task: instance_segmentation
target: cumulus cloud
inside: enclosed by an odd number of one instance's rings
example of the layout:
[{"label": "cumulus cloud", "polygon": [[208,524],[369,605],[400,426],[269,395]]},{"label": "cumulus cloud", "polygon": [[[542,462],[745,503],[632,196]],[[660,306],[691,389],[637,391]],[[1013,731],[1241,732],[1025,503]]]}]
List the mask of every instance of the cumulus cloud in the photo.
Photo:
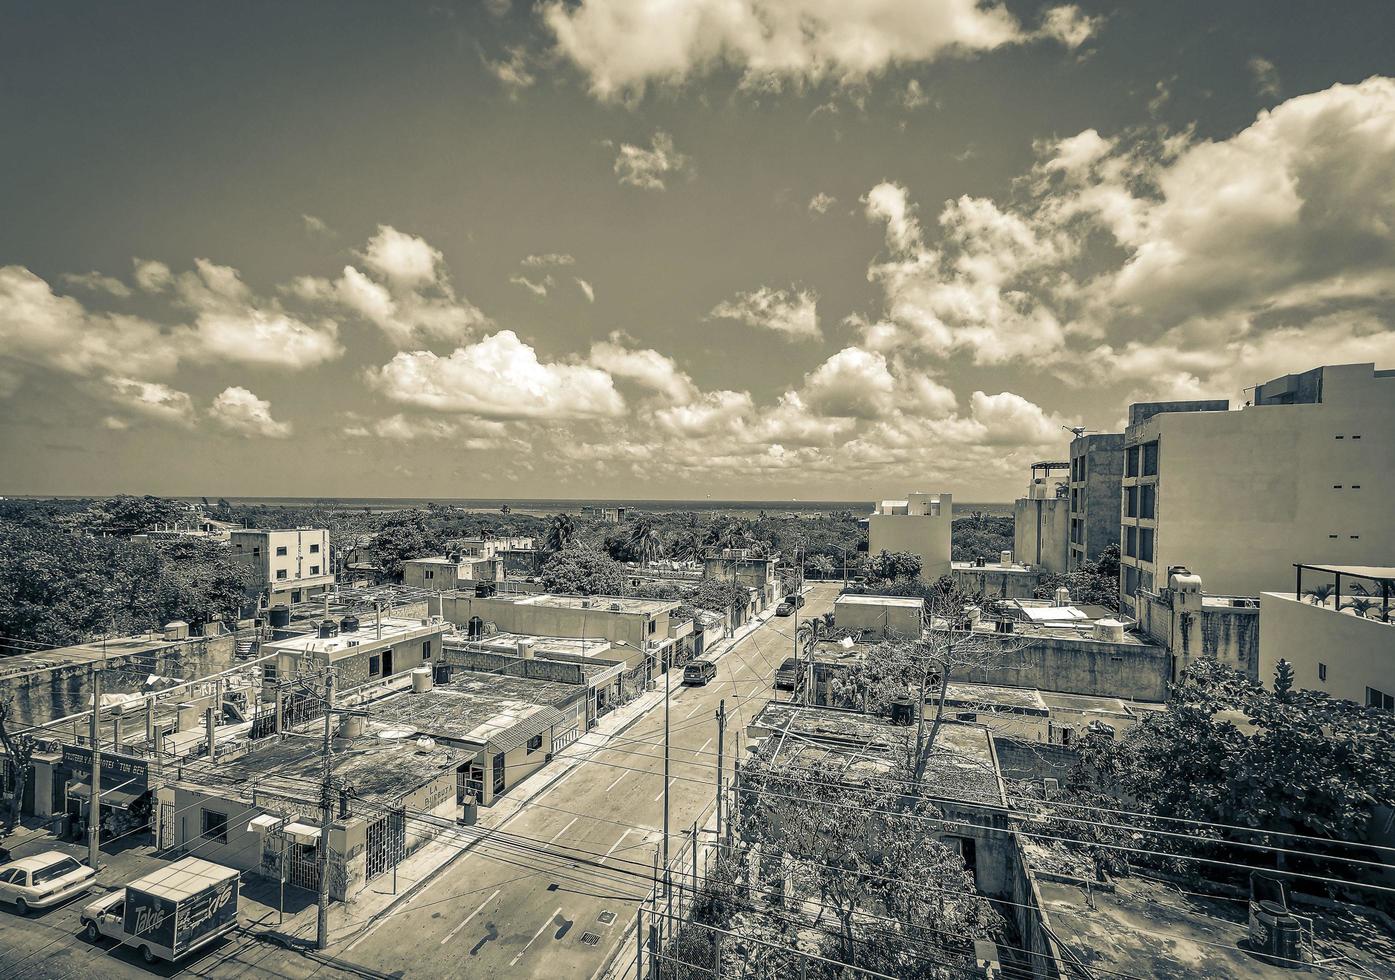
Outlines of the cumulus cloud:
[{"label": "cumulus cloud", "polygon": [[845,84],[863,81],[896,65],[929,62],[947,56],[965,56],[1040,37],[1054,38],[1073,48],[1087,40],[1096,25],[1073,5],[1049,11],[1040,32],[1027,31],[1001,3],[972,0],[944,0],[928,5],[918,0],[884,0],[878,3],[828,3],[823,0],[684,0],[660,5],[641,0],[591,0],[583,5],[550,0],[542,5],[542,18],[555,37],[558,50],[585,74],[595,95],[604,99],[639,96],[649,84],[676,85],[726,66],[743,72],[747,86],[817,83],[826,79]]},{"label": "cumulus cloud", "polygon": [[592,366],[540,362],[534,349],[520,340],[514,332],[505,329],[443,357],[428,351],[402,352],[381,368],[368,372],[369,382],[392,401],[424,408],[501,419],[556,419],[619,416],[626,407],[609,374]]},{"label": "cumulus cloud", "polygon": [[245,387],[227,387],[213,400],[208,416],[221,428],[240,436],[279,439],[288,438],[293,432],[290,424],[275,421],[271,414],[271,407],[269,401],[259,398]]},{"label": "cumulus cloud", "polygon": [[197,416],[191,395],[162,384],[121,377],[106,378],[102,386],[104,395],[107,399],[136,414],[159,421],[187,428],[192,427]]},{"label": "cumulus cloud", "polygon": [[697,390],[690,377],[679,369],[673,359],[653,349],[636,349],[628,346],[622,334],[614,333],[608,340],[593,343],[587,362],[614,377],[632,382],[675,403],[687,403],[697,398]]},{"label": "cumulus cloud", "polygon": [[168,288],[173,282],[173,276],[169,266],[162,262],[154,260],[143,260],[138,258],[133,260],[134,268],[134,278],[139,288],[146,292],[153,293],[159,293]]},{"label": "cumulus cloud", "polygon": [[830,416],[872,419],[889,414],[893,406],[894,381],[885,358],[881,353],[866,351],[856,347],[847,347],[830,357],[807,377],[804,387],[803,401],[816,411]]},{"label": "cumulus cloud", "polygon": [[595,292],[591,283],[585,279],[578,277],[574,277],[574,282],[590,304],[595,302]]},{"label": "cumulus cloud", "polygon": [[794,288],[777,290],[769,287],[762,287],[754,291],[741,294],[719,304],[710,312],[709,317],[740,320],[750,326],[775,332],[790,340],[821,339],[817,316],[817,297],[814,291]]},{"label": "cumulus cloud", "polygon": [[104,293],[119,298],[127,298],[132,295],[132,291],[122,280],[94,271],[82,274],[64,274],[60,279],[68,286],[92,292]]},{"label": "cumulus cloud", "polygon": [[823,192],[817,192],[810,200],[808,204],[808,210],[813,213],[821,215],[825,214],[837,203],[837,199],[833,196]]},{"label": "cumulus cloud", "polygon": [[666,181],[676,176],[692,175],[692,163],[690,158],[676,151],[672,137],[662,131],[656,131],[648,147],[622,143],[613,166],[621,184],[652,191],[662,191],[666,189]]},{"label": "cumulus cloud", "polygon": [[570,266],[575,264],[575,259],[572,255],[565,253],[546,253],[542,254],[530,254],[520,261],[523,266],[531,268],[540,268],[562,266]]},{"label": "cumulus cloud", "polygon": [[1259,56],[1255,56],[1248,60],[1247,66],[1254,82],[1257,93],[1266,97],[1278,97],[1281,92],[1281,84],[1276,66],[1266,58]]},{"label": "cumulus cloud", "polygon": [[536,77],[530,66],[531,59],[525,47],[521,46],[510,46],[505,51],[505,57],[495,60],[485,59],[485,66],[507,89],[511,97],[516,98],[521,90],[532,86],[536,82]]}]

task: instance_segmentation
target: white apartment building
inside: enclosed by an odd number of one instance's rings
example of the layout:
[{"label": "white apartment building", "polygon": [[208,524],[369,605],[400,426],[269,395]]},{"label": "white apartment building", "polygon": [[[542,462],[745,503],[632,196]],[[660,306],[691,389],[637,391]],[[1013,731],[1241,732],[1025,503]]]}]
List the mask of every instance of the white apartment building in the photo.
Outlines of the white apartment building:
[{"label": "white apartment building", "polygon": [[868,531],[869,555],[875,557],[883,551],[911,553],[920,557],[922,565],[921,578],[929,583],[951,573],[952,495],[948,493],[935,494],[916,492],[909,494],[906,500],[882,500],[869,518]]},{"label": "white apartment building", "polygon": [[[1070,463],[1063,461],[1040,461],[1032,465],[1032,477],[1025,497],[1017,499],[1014,506],[1014,555],[1017,560],[1047,573],[1058,574],[1067,571],[1069,548],[1069,497],[1059,493],[1053,473],[1062,472],[1070,468]],[[1063,489],[1068,481],[1060,480]]]},{"label": "white apartment building", "polygon": [[330,560],[328,531],[324,529],[299,528],[295,529],[236,529],[230,533],[230,547],[234,557],[247,563],[254,569],[257,578],[249,590],[252,595],[265,594],[268,605],[296,603],[323,595],[332,588],[334,581]]},{"label": "white apartment building", "polygon": [[1170,566],[1184,565],[1220,594],[1249,597],[1291,586],[1294,561],[1378,566],[1395,553],[1395,526],[1389,492],[1395,469],[1395,370],[1376,370],[1373,363],[1324,366],[1257,386],[1252,404],[1233,412],[1224,401],[1133,405],[1124,440],[1121,531],[1121,600],[1125,612],[1136,615],[1134,594],[1164,588]]}]

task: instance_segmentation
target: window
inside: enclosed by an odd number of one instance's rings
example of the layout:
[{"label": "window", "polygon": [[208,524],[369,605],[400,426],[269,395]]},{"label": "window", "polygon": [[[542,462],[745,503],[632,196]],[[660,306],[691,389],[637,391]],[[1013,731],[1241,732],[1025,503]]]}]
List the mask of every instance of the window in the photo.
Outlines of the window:
[{"label": "window", "polygon": [[538,734],[529,739],[527,746],[527,751],[529,755],[539,750],[542,746],[542,735]]},{"label": "window", "polygon": [[276,572],[276,580],[285,580],[287,577],[287,570],[283,569],[278,569]]},{"label": "window", "polygon": [[369,671],[370,677],[376,677],[381,675],[381,656],[376,654],[369,656]]},{"label": "window", "polygon": [[316,565],[312,565],[310,568],[310,574],[315,575],[319,574],[320,570],[320,566]]},{"label": "window", "polygon": [[11,884],[17,883],[24,873],[18,869],[11,869],[0,874],[0,883]]},{"label": "window", "polygon": [[1137,568],[1133,566],[1123,566],[1124,578],[1124,594],[1131,597],[1134,596],[1138,588],[1139,577]]},{"label": "window", "polygon": [[288,552],[286,546],[278,546],[275,553],[277,557],[282,557],[287,556]]},{"label": "window", "polygon": [[1152,562],[1154,559],[1154,530],[1150,528],[1139,528],[1138,551],[1138,557],[1141,561]]},{"label": "window", "polygon": [[1382,709],[1388,711],[1395,710],[1395,696],[1385,693],[1373,688],[1367,687],[1366,691],[1367,695],[1367,706]]},{"label": "window", "polygon": [[311,554],[316,554],[320,552],[320,544],[310,544],[309,550]]},{"label": "window", "polygon": [[1318,674],[1319,680],[1325,682],[1327,679],[1327,664],[1320,662],[1318,664]]},{"label": "window", "polygon": [[424,569],[423,572],[423,579],[434,579],[434,571],[431,569]]},{"label": "window", "polygon": [[1147,476],[1158,475],[1158,460],[1159,446],[1156,440],[1143,445],[1142,450],[1142,475]]},{"label": "window", "polygon": [[1155,519],[1156,497],[1157,488],[1155,484],[1147,484],[1139,486],[1139,517],[1146,519]]},{"label": "window", "polygon": [[252,549],[252,553],[254,557],[260,557],[260,547],[255,545]]},{"label": "window", "polygon": [[1071,488],[1071,501],[1070,508],[1072,512],[1079,512],[1079,492],[1078,488]]},{"label": "window", "polygon": [[503,753],[498,753],[493,757],[492,764],[492,785],[494,794],[498,794],[503,792],[505,787],[505,757]]},{"label": "window", "polygon": [[1343,485],[1337,484],[1338,485],[1333,485],[1333,489],[1337,489],[1339,490],[1343,488]]},{"label": "window", "polygon": [[428,640],[423,643],[422,654],[422,660],[430,660],[432,657],[432,653],[431,642]]},{"label": "window", "polygon": [[206,809],[201,809],[201,837],[207,841],[215,841],[219,843],[227,843],[227,815],[218,811]]},{"label": "window", "polygon": [[53,881],[84,867],[71,857],[65,857],[51,864],[31,873],[31,885],[36,886]]},{"label": "window", "polygon": [[1137,477],[1139,473],[1139,446],[1132,446],[1127,448],[1126,453],[1126,463],[1125,476],[1130,477]]},{"label": "window", "polygon": [[1125,516],[1131,518],[1136,518],[1138,515],[1138,500],[1139,498],[1137,485],[1125,488]]},{"label": "window", "polygon": [[1124,552],[1127,557],[1137,557],[1137,542],[1138,528],[1135,526],[1129,526],[1125,528],[1124,547]]},{"label": "window", "polygon": [[652,635],[656,632],[657,621],[651,619],[648,623],[648,633]]}]

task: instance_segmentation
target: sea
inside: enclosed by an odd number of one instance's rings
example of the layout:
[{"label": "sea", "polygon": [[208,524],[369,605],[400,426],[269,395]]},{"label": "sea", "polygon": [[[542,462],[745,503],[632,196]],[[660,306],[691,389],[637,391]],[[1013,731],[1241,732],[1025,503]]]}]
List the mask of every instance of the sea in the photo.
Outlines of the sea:
[{"label": "sea", "polygon": [[[822,514],[850,511],[860,516],[871,512],[874,503],[866,500],[732,499],[703,498],[699,499],[528,498],[487,498],[409,497],[387,498],[292,497],[229,497],[223,498],[234,504],[294,507],[317,507],[341,510],[393,511],[424,508],[431,504],[478,512],[497,511],[506,503],[514,513],[541,515],[578,511],[584,506],[622,507],[637,512],[687,512],[716,513],[751,517],[763,512],[771,516],[817,517]],[[963,516],[977,511],[996,516],[1012,516],[1013,503],[981,503],[954,501],[953,514]],[[197,502],[200,498],[185,497],[181,499]]]}]

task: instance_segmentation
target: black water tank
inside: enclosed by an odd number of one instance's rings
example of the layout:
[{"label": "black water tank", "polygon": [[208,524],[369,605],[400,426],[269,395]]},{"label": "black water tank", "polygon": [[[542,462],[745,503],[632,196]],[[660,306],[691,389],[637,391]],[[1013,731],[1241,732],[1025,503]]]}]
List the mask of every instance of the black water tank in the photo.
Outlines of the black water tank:
[{"label": "black water tank", "polygon": [[358,617],[352,614],[348,614],[340,620],[340,632],[345,633],[356,632],[359,628],[359,621]]},{"label": "black water tank", "polygon": [[909,699],[899,699],[891,702],[890,709],[891,724],[908,726],[912,724],[914,719],[914,703]]},{"label": "black water tank", "polygon": [[290,610],[289,606],[282,604],[270,606],[269,613],[269,621],[272,628],[283,628],[288,626],[290,622]]},{"label": "black water tank", "polygon": [[325,619],[319,625],[318,632],[319,638],[326,638],[334,636],[338,631],[338,625],[331,619]]}]

